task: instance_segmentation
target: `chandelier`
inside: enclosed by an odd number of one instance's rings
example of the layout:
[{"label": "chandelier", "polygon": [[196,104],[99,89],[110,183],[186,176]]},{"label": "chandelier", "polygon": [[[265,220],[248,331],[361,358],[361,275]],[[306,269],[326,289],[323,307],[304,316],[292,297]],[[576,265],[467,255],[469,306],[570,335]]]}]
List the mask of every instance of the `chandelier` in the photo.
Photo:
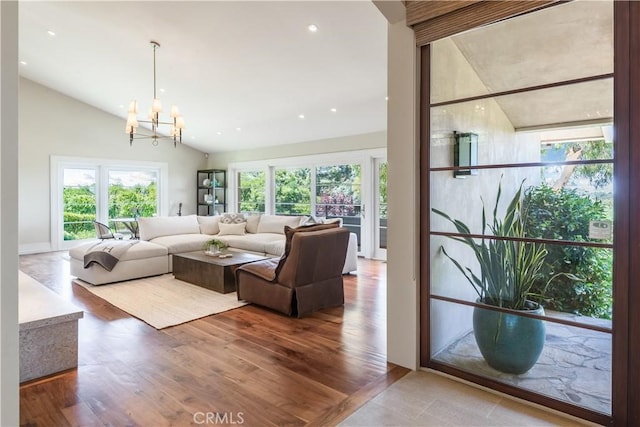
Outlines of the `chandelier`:
[{"label": "chandelier", "polygon": [[[178,109],[174,104],[171,108],[170,113],[171,121],[164,122],[159,120],[159,115],[162,111],[161,101],[157,98],[156,89],[156,51],[161,45],[155,41],[149,42],[153,48],[153,100],[152,105],[149,111],[148,120],[137,120],[138,109],[137,100],[131,101],[128,108],[128,115],[126,125],[126,133],[129,134],[130,145],[132,145],[134,139],[151,139],[154,146],[158,146],[158,140],[163,139],[173,139],[174,148],[178,142],[182,143],[182,131],[185,127],[184,120],[180,114]],[[138,134],[137,129],[140,123],[146,123],[151,125],[151,134]],[[169,135],[158,134],[158,129],[159,125],[171,125],[171,130]]]}]

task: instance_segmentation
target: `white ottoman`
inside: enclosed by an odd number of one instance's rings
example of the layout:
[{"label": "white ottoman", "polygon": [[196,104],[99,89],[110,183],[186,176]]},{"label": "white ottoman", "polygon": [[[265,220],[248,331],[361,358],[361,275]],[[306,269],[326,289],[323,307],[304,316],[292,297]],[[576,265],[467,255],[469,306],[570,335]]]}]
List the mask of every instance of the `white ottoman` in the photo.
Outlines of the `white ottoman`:
[{"label": "white ottoman", "polygon": [[86,282],[97,285],[169,273],[169,260],[167,248],[147,241],[140,241],[125,252],[113,269],[109,271],[94,263],[87,268],[84,267],[84,256],[89,248],[95,245],[96,241],[83,244],[70,250],[69,254],[71,259],[71,274]]}]

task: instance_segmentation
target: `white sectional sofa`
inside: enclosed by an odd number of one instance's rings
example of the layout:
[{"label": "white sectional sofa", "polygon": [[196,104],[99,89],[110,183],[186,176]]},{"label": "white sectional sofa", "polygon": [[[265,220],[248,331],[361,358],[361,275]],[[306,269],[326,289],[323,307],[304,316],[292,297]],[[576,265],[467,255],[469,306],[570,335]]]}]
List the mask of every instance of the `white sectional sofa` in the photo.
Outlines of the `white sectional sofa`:
[{"label": "white sectional sofa", "polygon": [[[172,272],[172,254],[202,250],[205,242],[213,238],[224,241],[231,251],[249,252],[268,256],[279,257],[284,253],[285,238],[284,225],[294,228],[308,221],[309,217],[300,216],[256,215],[245,217],[240,214],[226,214],[217,216],[181,216],[138,218],[140,240],[126,251],[112,270],[108,271],[99,265],[93,264],[84,268],[84,256],[95,245],[96,241],[82,244],[70,250],[71,266],[71,274],[87,282],[97,285]],[[343,273],[346,274],[357,270],[357,236],[351,232]]]}]

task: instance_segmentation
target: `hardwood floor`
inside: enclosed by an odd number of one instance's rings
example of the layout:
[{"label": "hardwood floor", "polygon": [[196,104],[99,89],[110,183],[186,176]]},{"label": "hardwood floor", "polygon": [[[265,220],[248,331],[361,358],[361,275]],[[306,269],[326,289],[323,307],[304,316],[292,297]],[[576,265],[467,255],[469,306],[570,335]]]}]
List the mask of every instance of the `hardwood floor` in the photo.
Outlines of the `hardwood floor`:
[{"label": "hardwood floor", "polygon": [[386,263],[360,259],[357,276],[345,276],[345,307],[324,310],[302,319],[291,318],[251,305],[159,331],[109,304],[72,282],[64,252],[20,256],[20,269],[86,311],[79,323],[79,365],[77,369],[20,386],[20,423],[25,426],[171,426],[218,424],[313,426],[335,425],[410,371],[386,362]]}]

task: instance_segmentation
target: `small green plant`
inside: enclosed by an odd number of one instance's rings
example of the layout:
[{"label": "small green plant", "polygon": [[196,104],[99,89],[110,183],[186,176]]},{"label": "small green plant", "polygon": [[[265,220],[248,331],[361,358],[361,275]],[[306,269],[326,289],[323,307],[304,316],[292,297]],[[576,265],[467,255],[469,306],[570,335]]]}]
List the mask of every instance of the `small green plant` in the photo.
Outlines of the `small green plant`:
[{"label": "small green plant", "polygon": [[223,241],[219,239],[214,238],[206,241],[203,245],[203,250],[208,251],[211,247],[212,246],[216,247],[219,251],[227,247],[227,244]]}]

